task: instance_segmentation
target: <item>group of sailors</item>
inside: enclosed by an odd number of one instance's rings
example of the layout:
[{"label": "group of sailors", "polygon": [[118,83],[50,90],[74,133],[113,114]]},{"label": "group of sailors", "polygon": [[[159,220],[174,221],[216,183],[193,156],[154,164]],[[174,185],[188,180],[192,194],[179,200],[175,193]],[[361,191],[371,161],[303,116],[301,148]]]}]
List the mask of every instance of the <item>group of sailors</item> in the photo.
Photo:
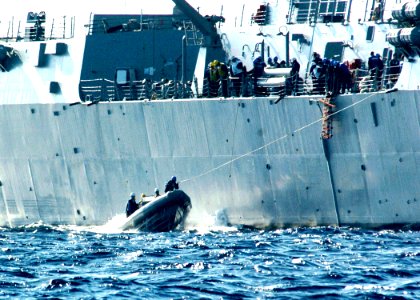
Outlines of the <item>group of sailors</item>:
[{"label": "group of sailors", "polygon": [[[204,77],[208,87],[205,95],[211,98],[221,96],[225,97],[232,96],[248,96],[252,95],[259,96],[264,94],[264,90],[258,83],[261,78],[265,76],[265,68],[287,68],[288,66],[285,60],[279,61],[279,57],[268,58],[268,66],[265,62],[262,56],[257,56],[253,61],[253,68],[249,72],[246,67],[238,57],[232,57],[226,64],[217,60],[211,61],[208,65]],[[295,58],[290,61],[290,67],[291,69],[287,83],[290,90],[292,91],[297,88],[299,78],[300,64]],[[247,88],[249,84],[251,88]]]},{"label": "group of sailors", "polygon": [[[225,97],[232,96],[249,96],[252,94],[256,96],[264,94],[264,89],[260,87],[258,83],[260,78],[264,77],[265,73],[265,68],[286,68],[288,67],[285,60],[279,61],[279,57],[268,58],[268,66],[265,62],[262,56],[258,56],[253,61],[253,69],[249,71],[243,63],[238,57],[232,57],[226,64],[217,60],[215,60],[209,63],[204,77],[208,85],[206,96],[211,98],[221,96]],[[290,62],[291,68],[287,83],[291,91],[298,88],[300,65],[298,61],[295,58]],[[252,89],[248,90],[248,83],[252,83]]]},{"label": "group of sailors", "polygon": [[[346,61],[341,62],[333,59],[323,58],[315,51],[312,56],[312,62],[306,80],[310,79],[312,86],[311,94],[330,94],[335,95],[350,92],[370,92],[380,90],[384,84],[388,87],[393,86],[397,80],[401,69],[401,64],[398,56],[395,52],[391,59],[385,63],[379,54],[375,54],[373,50],[365,68],[361,59],[356,59],[350,62]],[[279,61],[278,57],[268,58],[267,65],[262,56],[257,56],[253,62],[253,69],[248,71],[242,61],[236,57],[232,57],[226,64],[217,60],[210,62],[205,73],[205,78],[208,84],[208,91],[206,96],[210,97],[247,96],[253,95],[258,96],[264,95],[266,91],[259,83],[260,78],[267,76],[265,72],[266,68],[290,68],[285,83],[285,95],[298,94],[302,93],[304,79],[299,76],[300,69],[300,65],[297,59],[293,58],[287,65],[285,60]]]},{"label": "group of sailors", "polygon": [[[317,52],[314,52],[311,66],[309,72],[312,80],[313,86],[313,92],[316,94],[320,94],[329,93],[333,95],[344,93],[351,90],[352,82],[352,74],[350,70],[350,65],[346,62],[340,62],[333,59],[322,58]],[[353,62],[352,68],[360,68],[359,61]]]},{"label": "group of sailors", "polygon": [[390,59],[387,66],[379,53],[372,51],[367,62],[367,69],[363,67],[363,63],[361,59],[356,59],[350,62],[346,61],[342,62],[326,58],[322,59],[318,53],[314,52],[311,66],[309,71],[313,84],[313,92],[319,94],[329,93],[333,95],[351,92],[371,92],[379,90],[385,85],[389,88],[395,84],[401,70],[401,62],[396,53],[394,53],[392,59]]},{"label": "group of sailors", "polygon": [[[248,96],[249,92],[247,89],[248,80],[253,78],[253,88],[255,93],[257,90],[257,82],[259,78],[263,76],[266,65],[261,56],[258,56],[253,63],[253,69],[248,72],[247,68],[240,59],[236,57],[232,57],[226,64],[217,60],[214,60],[209,63],[204,75],[204,77],[207,83],[207,96],[211,98],[221,96],[225,97],[232,96]],[[230,88],[228,87],[230,82]]]},{"label": "group of sailors", "polygon": [[[139,202],[136,201],[136,193],[132,192],[126,206],[126,217],[128,217],[131,215],[145,204],[144,198],[147,197],[144,193],[142,195],[141,193],[141,198]],[[179,189],[179,184],[175,175],[165,184],[165,193],[172,191],[176,189]],[[158,188],[155,188],[154,193],[154,195],[148,197],[157,198],[161,195]]]}]

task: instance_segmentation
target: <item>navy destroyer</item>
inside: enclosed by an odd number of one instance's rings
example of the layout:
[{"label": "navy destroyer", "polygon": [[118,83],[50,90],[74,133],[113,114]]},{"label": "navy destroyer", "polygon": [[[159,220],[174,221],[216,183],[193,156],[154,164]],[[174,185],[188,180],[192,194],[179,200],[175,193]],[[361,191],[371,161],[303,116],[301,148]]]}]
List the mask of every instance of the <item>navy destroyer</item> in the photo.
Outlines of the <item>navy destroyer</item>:
[{"label": "navy destroyer", "polygon": [[[222,215],[228,224],[261,228],[329,225],[375,227],[418,224],[420,220],[420,50],[420,3],[416,1],[333,0],[245,1],[212,1],[211,12],[199,7],[204,2],[173,0],[173,14],[146,14],[129,8],[126,14],[89,12],[80,7],[80,15],[62,17],[64,12],[54,15],[47,7],[24,12],[24,17],[2,17],[0,28],[0,225],[14,226],[36,222],[87,225],[101,224],[124,211],[126,195],[131,191],[146,192],[162,186],[165,180],[175,174],[194,204],[187,221],[192,224],[199,223],[205,216]],[[221,66],[227,67],[216,74],[210,73]],[[264,68],[259,74],[256,66]]]}]

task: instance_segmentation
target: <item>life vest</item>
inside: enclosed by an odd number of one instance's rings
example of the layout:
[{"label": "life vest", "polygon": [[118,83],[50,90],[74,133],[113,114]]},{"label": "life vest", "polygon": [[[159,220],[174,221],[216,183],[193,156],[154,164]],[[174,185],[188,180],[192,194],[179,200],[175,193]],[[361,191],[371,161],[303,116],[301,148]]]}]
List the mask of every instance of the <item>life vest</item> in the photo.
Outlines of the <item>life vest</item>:
[{"label": "life vest", "polygon": [[217,69],[215,68],[210,68],[209,72],[210,76],[210,81],[215,82],[219,80],[219,73]]},{"label": "life vest", "polygon": [[228,69],[225,64],[221,63],[219,63],[219,65],[217,67],[218,73],[221,79],[222,78],[227,78],[228,74]]}]

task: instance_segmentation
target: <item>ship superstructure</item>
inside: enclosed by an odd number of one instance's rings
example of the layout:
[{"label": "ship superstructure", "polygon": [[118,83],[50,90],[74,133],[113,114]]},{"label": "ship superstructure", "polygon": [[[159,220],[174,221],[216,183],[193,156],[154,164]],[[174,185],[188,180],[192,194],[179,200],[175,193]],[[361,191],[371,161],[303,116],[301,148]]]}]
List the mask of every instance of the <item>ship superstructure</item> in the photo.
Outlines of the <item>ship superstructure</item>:
[{"label": "ship superstructure", "polygon": [[[0,53],[0,121],[0,220],[2,225],[12,226],[40,221],[52,224],[101,224],[123,211],[127,196],[131,191],[146,192],[155,190],[175,173],[194,204],[188,221],[195,223],[207,215],[223,214],[229,224],[262,227],[321,225],[344,225],[372,227],[419,223],[420,217],[420,142],[420,50],[420,4],[417,0],[400,3],[367,0],[355,1],[277,1],[238,1],[236,9],[224,10],[222,2],[212,15],[202,15],[185,1],[174,1],[177,5],[172,15],[149,15],[133,12],[92,14],[84,20],[71,16],[52,18],[47,11],[28,12],[25,20],[9,22],[8,30],[1,32]],[[207,75],[215,60],[231,66],[234,58],[239,59],[249,72],[240,81],[240,89],[235,89],[233,74],[219,79],[216,90]],[[253,76],[254,62],[258,56],[267,64],[264,74],[256,81]],[[345,84],[335,78],[340,66],[349,70],[351,81]],[[383,68],[370,68],[371,52],[382,61]],[[286,62],[284,68],[269,67],[269,61],[275,57]],[[298,73],[293,73],[293,60],[301,64]],[[333,73],[316,73],[318,65]],[[315,62],[314,53],[318,54],[322,62]],[[397,65],[390,64],[393,59],[399,60]]]}]

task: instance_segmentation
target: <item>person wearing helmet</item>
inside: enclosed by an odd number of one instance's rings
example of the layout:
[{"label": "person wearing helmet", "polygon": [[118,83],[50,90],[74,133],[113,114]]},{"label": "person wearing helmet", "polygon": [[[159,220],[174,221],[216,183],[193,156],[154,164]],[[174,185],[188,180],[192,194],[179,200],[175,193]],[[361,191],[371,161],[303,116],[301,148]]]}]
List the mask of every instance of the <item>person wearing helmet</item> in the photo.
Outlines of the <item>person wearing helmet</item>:
[{"label": "person wearing helmet", "polygon": [[207,69],[205,73],[205,78],[207,82],[208,86],[208,97],[214,97],[218,96],[218,92],[220,84],[220,78],[218,70],[216,61],[211,61],[213,62],[210,62]]},{"label": "person wearing helmet", "polygon": [[166,183],[165,188],[165,193],[171,191],[173,191],[175,189],[179,189],[179,185],[176,181],[176,177],[174,176]]},{"label": "person wearing helmet", "polygon": [[154,196],[156,198],[160,196],[160,193],[158,188],[155,188],[154,193],[155,193]]},{"label": "person wearing helmet", "polygon": [[126,208],[126,217],[128,217],[136,211],[139,207],[139,206],[136,202],[136,198],[135,193],[132,192],[130,195],[130,199],[128,201]]},{"label": "person wearing helmet", "polygon": [[148,203],[148,202],[145,198],[147,197],[146,194],[142,193],[141,196],[141,198],[138,205],[140,209],[143,205],[144,205]]}]

